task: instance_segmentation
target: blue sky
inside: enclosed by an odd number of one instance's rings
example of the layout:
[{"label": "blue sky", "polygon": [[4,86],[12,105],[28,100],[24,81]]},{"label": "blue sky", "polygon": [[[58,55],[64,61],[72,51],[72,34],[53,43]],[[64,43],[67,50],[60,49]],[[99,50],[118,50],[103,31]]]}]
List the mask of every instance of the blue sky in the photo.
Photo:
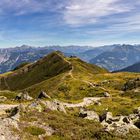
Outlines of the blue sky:
[{"label": "blue sky", "polygon": [[19,46],[25,44],[36,46],[57,45],[83,45],[100,46],[100,45],[124,43],[129,44],[140,44],[140,38],[139,40],[140,32],[140,0],[1,0],[0,5],[0,47],[10,47]]}]

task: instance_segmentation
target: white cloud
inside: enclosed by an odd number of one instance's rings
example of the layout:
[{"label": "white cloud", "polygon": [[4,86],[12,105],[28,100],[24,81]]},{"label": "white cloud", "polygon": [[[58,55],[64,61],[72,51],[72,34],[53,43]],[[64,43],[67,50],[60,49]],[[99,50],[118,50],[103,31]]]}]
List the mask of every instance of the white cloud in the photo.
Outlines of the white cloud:
[{"label": "white cloud", "polygon": [[70,25],[79,26],[87,24],[92,24],[98,22],[100,18],[111,15],[116,14],[127,12],[128,12],[134,8],[134,5],[132,5],[128,3],[123,3],[119,0],[70,0],[70,1],[67,6],[64,12],[64,19],[66,23]]},{"label": "white cloud", "polygon": [[32,0],[1,0],[0,3],[0,14],[4,14],[4,15],[8,14],[21,15],[27,14],[29,13],[33,13],[40,12],[44,10],[45,10],[45,8],[49,5],[49,1],[46,1],[42,2],[44,1]]}]

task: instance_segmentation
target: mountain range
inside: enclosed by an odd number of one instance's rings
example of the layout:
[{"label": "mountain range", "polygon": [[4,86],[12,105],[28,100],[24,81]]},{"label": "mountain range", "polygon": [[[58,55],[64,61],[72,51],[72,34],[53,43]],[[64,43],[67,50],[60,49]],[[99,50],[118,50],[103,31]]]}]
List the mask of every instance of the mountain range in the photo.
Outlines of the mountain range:
[{"label": "mountain range", "polygon": [[39,47],[35,47],[24,45],[20,47],[1,49],[0,50],[0,73],[3,73],[12,70],[20,64],[27,62],[34,62],[39,59],[43,57],[49,53],[58,50],[62,52],[67,56],[76,56],[87,62],[100,66],[109,70],[110,71],[114,71],[119,70],[134,64],[138,62],[140,62],[140,45],[123,45],[117,44],[115,45],[111,45],[98,47],[82,46],[53,46]]},{"label": "mountain range", "polygon": [[29,63],[25,63],[6,73],[0,74],[0,126],[2,134],[2,137],[14,140],[22,139],[24,140],[33,139],[37,140],[44,139],[56,140],[60,139],[71,140],[69,139],[78,140],[90,139],[92,140],[96,139],[101,140],[105,139],[110,140],[116,140],[139,139],[140,135],[140,118],[139,114],[140,98],[139,94],[140,92],[140,77],[139,73],[124,73],[122,72],[112,73],[107,70],[96,65],[90,64],[75,56],[66,57],[61,51],[54,51],[36,61]]},{"label": "mountain range", "polygon": [[140,46],[138,45],[119,45],[117,46],[111,50],[110,51],[106,51],[102,53],[94,58],[90,60],[90,64],[91,63],[98,65],[107,69],[111,71],[119,70],[129,66],[138,62],[140,62]]}]

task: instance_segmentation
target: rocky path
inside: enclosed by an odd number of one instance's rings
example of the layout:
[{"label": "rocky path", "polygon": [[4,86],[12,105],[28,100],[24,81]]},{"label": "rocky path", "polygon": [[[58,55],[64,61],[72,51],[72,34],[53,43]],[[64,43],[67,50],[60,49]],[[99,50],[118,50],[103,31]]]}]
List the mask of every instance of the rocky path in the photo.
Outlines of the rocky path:
[{"label": "rocky path", "polygon": [[69,103],[63,103],[64,106],[68,108],[82,107],[87,106],[88,106],[97,102],[104,98],[105,97],[87,97],[83,99],[83,102],[75,104]]}]

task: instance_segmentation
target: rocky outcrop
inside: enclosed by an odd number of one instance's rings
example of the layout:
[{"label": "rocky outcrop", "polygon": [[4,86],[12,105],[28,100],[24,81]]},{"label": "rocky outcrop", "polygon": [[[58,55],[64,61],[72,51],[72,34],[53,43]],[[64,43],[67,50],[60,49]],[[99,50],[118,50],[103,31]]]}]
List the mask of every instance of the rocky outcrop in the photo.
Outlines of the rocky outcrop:
[{"label": "rocky outcrop", "polygon": [[108,98],[112,96],[107,92],[105,92],[103,93],[104,97],[108,97]]},{"label": "rocky outcrop", "polygon": [[81,117],[85,119],[98,121],[99,123],[99,116],[96,112],[92,111],[88,111],[81,109],[79,115],[79,117]]},{"label": "rocky outcrop", "polygon": [[53,110],[60,111],[66,113],[65,107],[64,107],[63,103],[55,99],[56,100],[50,101],[46,101],[45,103],[47,108],[51,109],[49,110]]},{"label": "rocky outcrop", "polygon": [[38,99],[47,98],[47,99],[51,99],[51,97],[50,96],[45,93],[47,92],[41,91],[38,97]]},{"label": "rocky outcrop", "polygon": [[26,92],[20,93],[15,97],[15,100],[26,100],[29,101],[34,99],[30,96],[29,96],[28,92],[24,91]]},{"label": "rocky outcrop", "polygon": [[33,110],[34,109],[40,111],[38,112],[42,112],[44,109],[48,109],[53,111],[55,111],[53,110],[62,112],[66,113],[65,107],[64,107],[63,103],[55,99],[56,100],[48,101],[38,100],[33,102],[29,105],[28,105],[27,109],[29,109]]},{"label": "rocky outcrop", "polygon": [[[131,129],[139,129],[139,123],[136,123],[140,121],[140,117],[138,113],[140,113],[138,112],[136,113],[138,114],[131,114],[128,116],[121,116],[113,117],[112,113],[111,112],[107,112],[100,117],[101,119],[101,123],[104,127],[106,131],[115,131],[116,134],[125,135],[130,132],[128,131]],[[138,111],[139,108],[136,110]]]}]

